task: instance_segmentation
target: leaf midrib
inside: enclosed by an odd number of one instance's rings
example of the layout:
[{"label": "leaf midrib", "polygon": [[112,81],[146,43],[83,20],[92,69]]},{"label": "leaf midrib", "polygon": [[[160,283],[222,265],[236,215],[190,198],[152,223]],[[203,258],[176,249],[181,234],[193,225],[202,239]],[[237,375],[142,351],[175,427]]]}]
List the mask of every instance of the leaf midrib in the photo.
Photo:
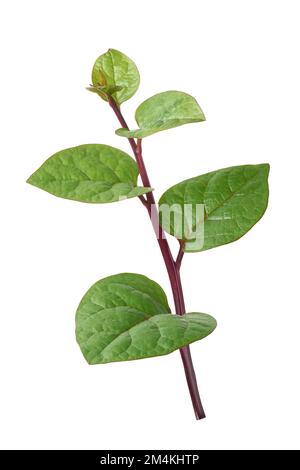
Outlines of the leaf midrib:
[{"label": "leaf midrib", "polygon": [[[257,171],[255,175],[253,175],[243,184],[238,188],[235,191],[231,192],[230,196],[223,201],[222,202],[221,204],[214,209],[207,215],[205,213],[204,221],[204,223],[206,219],[207,221],[211,215],[212,214],[222,207],[232,198],[244,187],[255,178],[256,178],[259,173],[261,169]],[[206,190],[211,181],[211,179],[206,186]],[[213,177],[218,175],[216,173],[212,178],[215,178]],[[228,178],[227,176],[227,180],[228,182]]]},{"label": "leaf midrib", "polygon": [[[235,191],[231,192],[230,196],[225,199],[221,204],[212,210],[209,214],[205,213],[204,219],[203,223],[202,221],[191,226],[193,231],[198,228],[201,224],[201,223],[205,224],[205,223],[214,212],[218,210],[227,203],[230,199],[253,179],[256,177],[261,170],[261,168],[255,173],[257,174],[252,175],[247,181],[238,188]],[[207,191],[207,189],[213,178],[218,175],[218,172],[214,172],[212,176],[207,182],[205,186],[204,193],[203,202],[201,203],[205,205],[205,195]],[[189,184],[187,184],[184,189],[183,201],[185,199],[185,195],[188,185]],[[195,239],[188,239],[187,242],[191,242]],[[194,180],[194,178],[191,179]]]},{"label": "leaf midrib", "polygon": [[[101,350],[99,351],[102,356],[103,354],[103,352],[109,347],[123,335],[128,334],[129,334],[130,331],[137,326],[150,321],[153,316],[149,316],[141,321],[138,321],[133,325],[129,328],[121,332],[109,343]],[[94,336],[96,334],[95,332]],[[97,356],[99,354],[98,352]]]},{"label": "leaf midrib", "polygon": [[[104,180],[100,179],[95,180],[88,176],[88,174],[81,169],[76,166],[75,167],[84,177],[84,179],[79,179],[79,174],[78,176],[77,174],[75,178],[68,178],[58,177],[49,172],[49,170],[45,169],[44,170],[44,171],[47,175],[49,181],[51,177],[51,179],[50,183],[53,182],[76,182],[80,183],[81,182],[104,183],[108,185],[121,184],[127,184],[133,187],[135,187],[133,181],[128,182],[126,181],[122,181],[115,171],[108,166],[101,163],[101,165],[111,171],[112,173],[115,177],[115,181],[111,181],[107,182],[107,180],[103,179]],[[47,178],[43,178],[41,179],[45,179]],[[46,179],[46,183],[48,182]]]}]

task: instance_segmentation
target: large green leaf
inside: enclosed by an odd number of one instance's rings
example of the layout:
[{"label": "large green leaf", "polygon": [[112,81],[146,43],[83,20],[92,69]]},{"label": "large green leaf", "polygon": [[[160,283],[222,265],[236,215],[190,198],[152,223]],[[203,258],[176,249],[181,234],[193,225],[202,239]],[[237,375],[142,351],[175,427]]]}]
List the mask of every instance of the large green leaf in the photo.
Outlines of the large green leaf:
[{"label": "large green leaf", "polygon": [[87,144],[63,150],[55,154],[43,163],[43,165],[34,173],[30,177],[27,182],[56,196],[81,202],[98,203],[107,203],[137,196],[149,192],[152,188],[137,187],[138,168],[136,162],[126,153],[116,148],[105,145],[97,144]]},{"label": "large green leaf", "polygon": [[155,95],[148,99],[139,106],[136,111],[135,117],[140,129],[129,131],[125,129],[119,129],[115,132],[121,136],[126,137],[143,138],[158,132],[190,123],[198,122],[206,120],[204,114],[196,100],[191,96],[185,93],[177,91],[167,91],[162,93]]},{"label": "large green leaf", "polygon": [[146,277],[138,274],[125,273],[108,277],[99,281],[90,288],[81,301],[76,314],[76,337],[83,354],[89,364],[93,364],[132,360],[168,354],[177,349],[209,335],[216,328],[216,321],[209,315],[198,313],[191,313],[180,316],[169,314],[170,310],[164,292],[158,284]]},{"label": "large green leaf", "polygon": [[92,79],[93,87],[89,88],[92,91],[96,92],[105,100],[107,100],[110,94],[118,104],[120,104],[133,96],[139,87],[140,79],[138,70],[134,62],[128,57],[120,51],[113,49],[109,49],[106,53],[97,58],[92,71]]},{"label": "large green leaf", "polygon": [[[161,213],[161,224],[168,233],[186,241],[185,251],[190,252],[202,251],[232,242],[243,236],[263,215],[268,205],[268,183],[269,165],[265,164],[237,166],[223,169],[186,180],[168,189],[162,196],[159,202]],[[200,212],[196,210],[197,205],[203,205],[203,217]],[[169,208],[173,214],[167,218],[164,211]]]}]

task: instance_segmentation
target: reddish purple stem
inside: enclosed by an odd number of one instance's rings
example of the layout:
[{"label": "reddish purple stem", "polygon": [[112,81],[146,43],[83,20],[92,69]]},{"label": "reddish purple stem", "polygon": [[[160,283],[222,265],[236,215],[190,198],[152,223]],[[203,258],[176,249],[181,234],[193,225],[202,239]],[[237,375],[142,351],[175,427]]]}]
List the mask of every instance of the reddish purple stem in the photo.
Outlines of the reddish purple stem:
[{"label": "reddish purple stem", "polygon": [[[176,314],[181,315],[186,313],[183,293],[180,274],[180,269],[181,263],[184,253],[184,243],[180,242],[180,248],[175,262],[163,230],[159,223],[159,216],[153,192],[146,193],[146,200],[143,196],[139,197],[147,209],[165,264],[168,274],[172,290],[174,301]],[[189,346],[180,349],[181,356],[190,393],[191,398],[195,413],[196,419],[206,418],[201,401]],[[132,138],[127,138],[130,144],[137,162],[142,182],[145,187],[151,187],[150,181],[147,172],[143,159],[142,152],[142,142],[140,138],[136,141]],[[110,97],[109,102],[123,129],[129,129],[117,103]]]}]

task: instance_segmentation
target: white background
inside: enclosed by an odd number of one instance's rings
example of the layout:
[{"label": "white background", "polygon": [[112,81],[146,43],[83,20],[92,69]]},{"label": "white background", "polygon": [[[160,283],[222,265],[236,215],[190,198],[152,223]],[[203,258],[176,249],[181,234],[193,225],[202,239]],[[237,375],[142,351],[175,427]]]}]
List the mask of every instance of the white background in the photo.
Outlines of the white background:
[{"label": "white background", "polygon": [[[5,449],[299,449],[300,420],[299,343],[300,316],[299,305],[299,124],[300,92],[299,48],[299,1],[254,0],[166,1],[71,1],[2,0],[0,16],[1,78],[1,221],[0,446]],[[208,121],[161,133],[145,139],[145,158],[157,197],[168,187],[185,178],[235,164],[270,162],[270,205],[264,217],[241,241],[203,253],[186,255],[182,272],[188,310],[211,313],[218,319],[218,328],[210,337],[191,346],[207,419],[195,422],[178,352],[159,358],[100,366],[87,366],[74,338],[74,313],[83,294],[97,279],[123,271],[142,273],[158,281],[170,296],[167,276],[146,213],[137,199],[109,205],[90,205],[59,199],[26,184],[25,180],[45,159],[58,150],[84,143],[108,143],[130,152],[127,142],[113,134],[118,125],[109,107],[96,96],[86,91],[94,59],[110,47],[120,49],[134,59],[142,75],[139,92],[122,107],[132,127],[136,105],[154,93],[171,89],[183,90],[197,97]]]}]

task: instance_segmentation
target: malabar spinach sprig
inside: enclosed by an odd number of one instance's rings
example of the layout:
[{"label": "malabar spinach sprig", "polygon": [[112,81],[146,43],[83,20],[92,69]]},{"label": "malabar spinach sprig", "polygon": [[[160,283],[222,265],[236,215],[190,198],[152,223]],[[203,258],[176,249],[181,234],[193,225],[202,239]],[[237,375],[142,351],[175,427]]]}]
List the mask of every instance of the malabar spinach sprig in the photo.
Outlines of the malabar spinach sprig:
[{"label": "malabar spinach sprig", "polygon": [[[205,417],[198,390],[189,344],[208,336],[216,327],[216,320],[210,315],[196,312],[186,313],[180,274],[181,263],[185,252],[198,252],[232,242],[243,236],[264,214],[268,201],[268,164],[235,166],[215,171],[183,181],[167,190],[156,205],[152,188],[142,155],[142,139],[159,132],[186,124],[204,121],[205,116],[197,101],[191,95],[177,91],[166,91],[150,97],[137,108],[135,116],[138,128],[134,130],[129,129],[121,111],[121,104],[133,96],[138,88],[140,80],[138,69],[132,60],[119,51],[111,49],[96,60],[92,72],[92,83],[89,89],[108,103],[114,112],[121,126],[115,133],[128,139],[134,158],[119,149],[104,144],[87,144],[60,151],[51,157],[28,179],[29,183],[59,197],[87,203],[108,203],[134,197],[139,198],[150,217],[168,274],[172,290],[176,315],[172,314],[164,291],[157,283],[140,274],[125,273],[109,276],[95,283],[84,296],[76,312],[76,338],[83,354],[89,365],[146,358],[168,354],[179,348],[195,413],[197,420]],[[165,232],[177,238],[179,243],[178,255],[174,257],[169,247]],[[139,176],[143,185],[137,184]]]}]

